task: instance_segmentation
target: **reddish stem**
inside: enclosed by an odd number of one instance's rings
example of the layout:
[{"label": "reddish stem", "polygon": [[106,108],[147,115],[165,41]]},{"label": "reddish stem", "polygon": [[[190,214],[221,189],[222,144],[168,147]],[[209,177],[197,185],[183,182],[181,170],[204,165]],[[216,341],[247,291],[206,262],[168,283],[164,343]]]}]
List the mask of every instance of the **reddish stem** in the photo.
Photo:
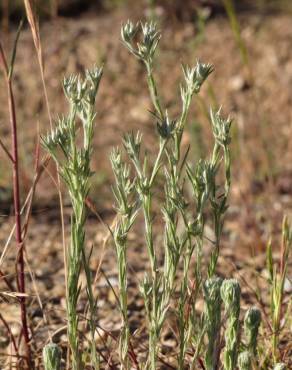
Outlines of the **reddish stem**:
[{"label": "reddish stem", "polygon": [[[17,281],[18,291],[21,293],[25,293],[25,286],[24,263],[23,248],[20,205],[19,169],[18,149],[17,130],[15,103],[12,85],[7,65],[5,54],[0,42],[0,53],[3,69],[6,76],[10,122],[11,127],[12,149],[11,155],[13,160],[13,186],[14,210],[16,229],[16,239],[18,248],[17,269]],[[29,368],[31,368],[31,363],[30,342],[27,319],[26,304],[26,299],[24,295],[19,298],[21,311],[22,332],[24,337],[27,362]]]},{"label": "reddish stem", "polygon": [[[16,228],[16,239],[18,246],[19,250],[18,267],[18,283],[20,293],[25,293],[25,286],[24,263],[22,235],[21,231],[22,229],[21,225],[20,208],[20,198],[19,175],[18,147],[16,117],[14,99],[11,82],[9,79],[8,84],[9,103],[10,119],[12,134],[12,155],[14,160],[13,163],[13,185],[14,207],[15,218]],[[21,316],[22,328],[23,333],[26,346],[26,352],[28,364],[32,363],[31,362],[31,358],[29,341],[30,341],[27,322],[26,301],[26,297],[20,297]]]}]

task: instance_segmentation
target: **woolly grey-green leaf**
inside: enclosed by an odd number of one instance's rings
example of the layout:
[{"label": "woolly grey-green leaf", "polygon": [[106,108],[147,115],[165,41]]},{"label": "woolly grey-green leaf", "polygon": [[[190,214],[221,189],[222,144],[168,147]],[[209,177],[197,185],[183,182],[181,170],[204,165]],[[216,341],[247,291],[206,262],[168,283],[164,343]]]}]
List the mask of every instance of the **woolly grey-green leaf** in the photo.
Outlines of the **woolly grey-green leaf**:
[{"label": "woolly grey-green leaf", "polygon": [[223,361],[225,370],[231,370],[235,369],[237,361],[237,355],[239,342],[238,338],[239,332],[239,323],[240,303],[240,299],[241,291],[239,283],[236,279],[231,279],[223,281],[221,288],[221,297],[223,301],[225,308],[226,320],[225,341],[224,356]]},{"label": "woolly grey-green leaf", "polygon": [[54,343],[48,343],[43,349],[43,359],[45,370],[59,370],[61,365],[61,353],[62,355],[60,348]]},{"label": "woolly grey-green leaf", "polygon": [[252,357],[249,351],[243,351],[245,352],[241,352],[238,357],[238,364],[239,370],[251,370],[252,358]]},{"label": "woolly grey-green leaf", "polygon": [[221,299],[220,290],[222,283],[222,279],[218,277],[212,277],[214,278],[207,279],[203,286],[204,292],[205,305],[204,316],[205,323],[208,339],[208,344],[206,353],[205,360],[206,369],[211,370],[215,369],[218,361],[218,348],[220,335],[221,315],[221,305],[222,301]]},{"label": "woolly grey-green leaf", "polygon": [[246,313],[244,320],[244,329],[247,341],[247,346],[249,350],[254,355],[256,354],[257,340],[258,332],[261,321],[261,311],[256,307],[250,307]]},{"label": "woolly grey-green leaf", "polygon": [[287,370],[287,366],[283,363],[277,363],[276,365],[275,363],[274,370]]}]

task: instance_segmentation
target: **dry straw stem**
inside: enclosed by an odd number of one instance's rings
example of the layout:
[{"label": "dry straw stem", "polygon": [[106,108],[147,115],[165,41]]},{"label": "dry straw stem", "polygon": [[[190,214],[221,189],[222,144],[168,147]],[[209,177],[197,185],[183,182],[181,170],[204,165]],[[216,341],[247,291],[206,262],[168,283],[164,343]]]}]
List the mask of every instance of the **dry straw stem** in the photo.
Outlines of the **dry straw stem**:
[{"label": "dry straw stem", "polygon": [[52,119],[50,107],[45,80],[44,67],[44,62],[40,34],[39,27],[39,23],[36,14],[35,8],[35,4],[34,0],[24,0],[25,8],[27,17],[31,30],[33,38],[34,44],[37,54],[38,60],[41,76],[45,98],[50,125],[51,130],[53,126]]},{"label": "dry straw stem", "polygon": [[[24,240],[27,233],[27,231],[28,221],[31,214],[33,196],[34,196],[35,191],[37,184],[43,173],[46,169],[49,163],[51,158],[50,155],[45,155],[37,169],[33,180],[33,183],[28,193],[21,209],[20,214],[22,215],[27,208],[24,224],[23,231],[22,229],[23,234],[23,238]],[[0,257],[0,269],[1,267],[8,250],[12,237],[16,227],[16,224],[14,224],[9,234]]]},{"label": "dry straw stem", "polygon": [[281,248],[280,267],[278,268],[273,259],[272,246],[271,242],[268,243],[267,248],[267,267],[269,274],[269,278],[268,280],[270,288],[270,301],[271,323],[273,333],[272,336],[272,351],[274,364],[279,360],[279,341],[281,332],[284,325],[281,325],[284,312],[283,308],[284,286],[287,274],[288,261],[292,246],[292,228],[286,216],[285,215],[282,225],[282,241]]},{"label": "dry straw stem", "polygon": [[[37,55],[40,71],[43,88],[46,104],[50,126],[50,129],[53,130],[52,118],[48,95],[45,80],[44,63],[42,47],[39,28],[39,24],[36,13],[35,8],[35,0],[24,0],[24,3],[27,17],[31,30],[34,44]],[[67,254],[65,234],[64,216],[63,201],[61,189],[61,183],[58,170],[58,166],[56,163],[57,175],[57,188],[59,200],[61,220],[62,235],[63,257],[64,258],[65,274],[67,273]],[[66,297],[68,295],[67,278],[65,275],[66,287]],[[57,0],[55,0],[55,4],[57,7]]]},{"label": "dry straw stem", "polygon": [[246,67],[250,81],[251,82],[253,82],[253,73],[250,62],[247,47],[242,36],[239,22],[237,17],[235,8],[234,4],[234,0],[222,0],[227,14],[230,22],[231,29],[234,35],[235,40],[239,49],[243,65]]},{"label": "dry straw stem", "polygon": [[[43,58],[41,40],[40,41],[39,23],[36,15],[35,8],[35,2],[32,0],[24,0],[25,8],[27,17],[31,30],[35,47],[37,53],[39,64],[42,70],[43,71],[41,71],[43,83],[44,82],[44,78],[43,67],[44,63]],[[48,102],[47,98],[45,102]]]}]

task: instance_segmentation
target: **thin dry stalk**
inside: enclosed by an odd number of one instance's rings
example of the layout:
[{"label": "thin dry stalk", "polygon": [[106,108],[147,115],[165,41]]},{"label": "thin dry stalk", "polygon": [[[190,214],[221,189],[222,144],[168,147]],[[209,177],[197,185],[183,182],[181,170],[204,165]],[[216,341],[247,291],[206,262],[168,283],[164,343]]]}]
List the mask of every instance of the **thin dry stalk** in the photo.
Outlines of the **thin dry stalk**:
[{"label": "thin dry stalk", "polygon": [[1,314],[0,312],[0,322],[1,320],[3,324],[6,329],[8,334],[11,339],[11,341],[13,345],[15,352],[16,355],[18,355],[18,348],[16,343],[15,338],[11,330],[9,325],[2,315]]},{"label": "thin dry stalk", "polygon": [[0,270],[0,279],[2,279],[10,290],[11,291],[13,292],[15,290],[11,282],[9,282],[9,281],[4,273]]},{"label": "thin dry stalk", "polygon": [[30,26],[33,38],[35,49],[37,53],[38,60],[41,76],[42,82],[45,98],[47,108],[50,124],[50,126],[51,130],[53,126],[52,123],[52,118],[51,113],[48,96],[46,86],[44,72],[44,62],[42,48],[41,41],[40,37],[39,24],[35,11],[35,5],[33,0],[24,0],[27,18]]},{"label": "thin dry stalk", "polygon": [[[35,48],[37,55],[40,72],[46,104],[49,120],[51,130],[53,130],[52,116],[49,101],[45,79],[43,54],[41,41],[40,37],[39,24],[35,11],[35,4],[34,0],[24,0],[24,3],[27,17],[31,30],[33,38]],[[62,240],[64,259],[65,274],[66,288],[66,296],[68,291],[67,286],[67,255],[65,235],[64,215],[62,194],[61,189],[61,183],[58,169],[58,165],[56,165],[57,173],[57,188],[59,199],[60,210],[61,218]],[[58,2],[55,0],[56,8]]]},{"label": "thin dry stalk", "polygon": [[51,341],[52,338],[49,326],[49,322],[42,303],[38,289],[34,273],[28,261],[26,254],[24,256],[25,264],[27,265],[28,269],[35,292],[39,306],[41,310],[44,322],[48,331],[48,335]]},{"label": "thin dry stalk", "polygon": [[[23,205],[20,213],[23,214],[23,213],[27,206],[28,208],[27,214],[28,216],[31,213],[32,201],[36,186],[41,176],[48,165],[51,158],[48,154],[43,159],[34,177],[32,186],[29,191]],[[16,227],[16,224],[14,224],[10,232],[0,257],[0,267],[2,266],[5,256],[7,253],[9,245]],[[25,220],[24,224],[23,231],[23,235],[26,236],[27,223]],[[24,219],[27,220],[27,218],[27,217]]]},{"label": "thin dry stalk", "polygon": [[[18,246],[17,271],[17,282],[18,292],[25,294],[25,284],[24,263],[23,252],[24,246],[22,236],[21,218],[20,197],[19,174],[18,142],[17,133],[17,126],[15,104],[11,78],[12,78],[12,72],[13,64],[8,68],[7,60],[1,43],[0,41],[0,53],[3,71],[6,78],[10,121],[11,129],[12,147],[13,169],[13,188],[14,208],[16,241]],[[22,332],[25,343],[25,347],[26,361],[29,368],[31,365],[31,361],[30,340],[27,320],[26,301],[25,296],[19,297],[21,312]]]},{"label": "thin dry stalk", "polygon": [[8,149],[2,141],[0,138],[0,145],[3,150],[8,157],[13,164],[13,158]]}]

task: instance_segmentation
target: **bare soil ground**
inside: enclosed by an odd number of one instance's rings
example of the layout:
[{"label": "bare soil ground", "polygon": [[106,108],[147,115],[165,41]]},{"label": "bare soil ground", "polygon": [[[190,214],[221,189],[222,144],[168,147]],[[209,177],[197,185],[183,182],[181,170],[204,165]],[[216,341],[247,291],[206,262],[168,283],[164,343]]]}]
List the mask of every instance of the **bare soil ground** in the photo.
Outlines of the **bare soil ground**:
[{"label": "bare soil ground", "polygon": [[[248,48],[252,80],[243,65],[227,19],[219,17],[207,22],[205,32],[199,35],[193,23],[175,23],[162,14],[162,38],[156,71],[163,98],[171,114],[176,115],[179,110],[179,82],[181,78],[180,62],[192,64],[197,58],[215,65],[215,72],[201,94],[202,99],[195,102],[189,124],[189,131],[184,143],[195,143],[194,159],[207,154],[211,144],[210,128],[206,116],[206,108],[211,104],[223,107],[224,112],[231,113],[234,119],[232,152],[233,156],[233,185],[218,271],[224,277],[240,277],[243,293],[243,309],[256,300],[255,291],[260,291],[263,298],[263,306],[267,304],[265,257],[265,246],[271,234],[274,242],[275,257],[279,256],[281,219],[284,213],[292,215],[292,112],[290,108],[292,96],[292,36],[291,17],[284,14],[265,17],[258,14],[247,14],[242,19],[243,38]],[[60,82],[64,75],[83,71],[94,64],[105,63],[105,71],[97,104],[98,111],[95,142],[94,169],[98,174],[93,178],[94,190],[91,197],[104,220],[110,224],[114,217],[110,185],[112,177],[108,157],[111,147],[120,144],[123,133],[139,129],[144,135],[146,149],[152,152],[155,148],[155,131],[152,118],[148,111],[151,107],[148,95],[143,68],[122,46],[119,39],[120,24],[128,18],[137,19],[145,16],[133,8],[100,15],[88,14],[76,19],[61,19],[41,25],[41,32],[46,64],[46,78],[52,112],[56,115],[65,112],[66,106]],[[48,331],[66,347],[65,293],[61,227],[60,226],[56,189],[46,172],[38,185],[28,236],[26,240],[27,278],[30,323],[33,331],[33,345],[38,356],[48,337]],[[39,133],[45,133],[49,127],[39,73],[30,31],[26,28],[22,33],[18,48],[14,82],[21,150],[23,195],[31,187],[34,147]],[[96,284],[99,306],[99,324],[102,329],[97,341],[107,355],[105,343],[116,341],[110,337],[117,335],[120,323],[115,296],[106,279],[110,280],[113,290],[117,289],[117,281],[114,250],[110,241],[102,249],[108,231],[93,215],[88,224],[88,248],[94,245],[92,269],[95,273],[103,254],[102,269],[106,275],[100,274]],[[138,227],[131,235],[129,254],[130,281],[129,285],[131,328],[143,357],[144,319],[144,307],[137,288],[148,262],[142,232]],[[1,253],[14,222],[8,215],[10,207],[10,174],[8,165],[1,156],[0,169],[0,198],[1,210],[0,227]],[[15,334],[19,331],[19,308],[14,298],[4,294],[0,304],[0,309]],[[0,81],[0,135],[9,145],[9,129],[3,77]],[[15,246],[13,238],[0,267],[12,283],[15,270]],[[170,329],[164,333],[162,344],[167,362],[172,363],[170,354],[175,346],[175,320],[169,317]],[[4,327],[0,326],[0,366],[3,366],[9,354],[8,338]],[[285,356],[291,359],[291,332],[287,332],[281,345],[287,348]],[[66,237],[68,241],[70,208],[65,206]],[[156,246],[161,242],[160,230],[162,222],[158,213]],[[80,313],[84,312],[86,300],[80,302]],[[292,287],[287,283],[287,300]],[[7,287],[1,283],[1,292],[7,291]],[[206,245],[206,255],[210,252]]]}]

